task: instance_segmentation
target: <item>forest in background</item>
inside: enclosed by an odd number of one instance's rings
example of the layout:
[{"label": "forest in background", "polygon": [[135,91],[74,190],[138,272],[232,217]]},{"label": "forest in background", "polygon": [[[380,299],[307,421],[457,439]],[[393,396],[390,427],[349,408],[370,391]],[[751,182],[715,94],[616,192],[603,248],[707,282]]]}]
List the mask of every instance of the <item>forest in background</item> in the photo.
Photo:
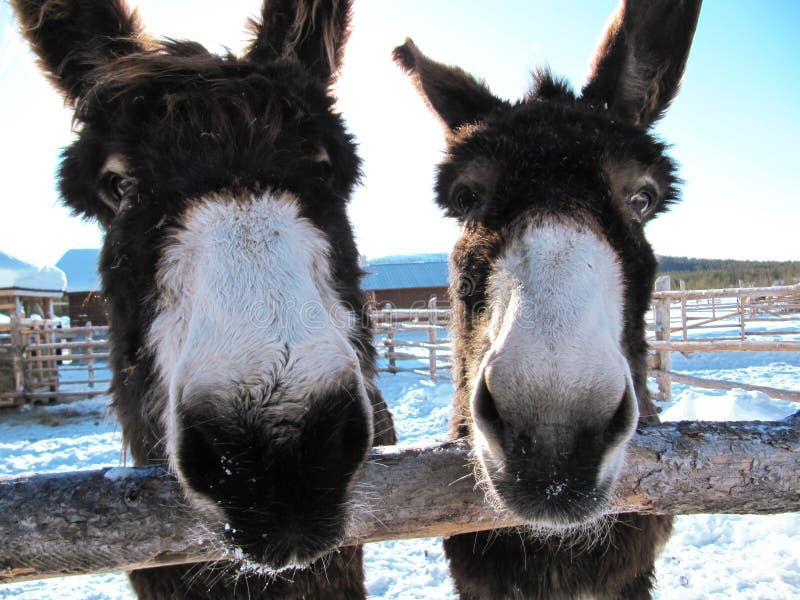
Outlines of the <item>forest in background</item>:
[{"label": "forest in background", "polygon": [[659,275],[670,275],[672,282],[672,289],[679,290],[679,280],[685,280],[687,289],[714,289],[736,287],[757,287],[777,285],[789,285],[800,283],[800,261],[748,261],[721,259],[703,259],[683,257],[659,256]]}]

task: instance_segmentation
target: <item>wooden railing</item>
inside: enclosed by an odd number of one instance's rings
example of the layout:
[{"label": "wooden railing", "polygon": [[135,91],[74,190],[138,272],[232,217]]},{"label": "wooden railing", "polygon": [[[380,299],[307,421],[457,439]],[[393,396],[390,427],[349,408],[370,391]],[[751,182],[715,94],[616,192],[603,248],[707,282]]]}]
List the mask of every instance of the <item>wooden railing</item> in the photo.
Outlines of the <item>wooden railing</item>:
[{"label": "wooden railing", "polygon": [[[648,318],[649,341],[652,351],[648,365],[658,384],[658,400],[670,401],[672,382],[716,389],[739,388],[763,392],[773,397],[800,402],[800,392],[742,383],[705,379],[674,372],[671,367],[671,353],[746,351],[769,352],[800,352],[800,342],[796,338],[800,333],[797,328],[775,328],[776,324],[797,322],[800,311],[800,285],[757,288],[670,291],[668,279],[660,278],[653,296],[653,308]],[[60,328],[60,321],[22,321],[16,326],[0,325],[0,352],[12,357],[15,391],[0,395],[0,406],[22,402],[86,397],[108,393],[108,327],[86,327]],[[425,307],[371,310],[379,358],[379,369],[390,373],[413,372],[435,379],[450,376],[452,348],[449,332],[450,310],[438,307],[435,297]],[[774,329],[765,332],[767,324]]]},{"label": "wooden railing", "polygon": [[[0,478],[0,529],[5,537],[0,547],[0,583],[234,558],[234,552],[224,550],[223,534],[198,521],[197,511],[188,505],[177,480],[156,468],[108,468],[96,471]],[[780,422],[698,423],[693,422],[656,424],[639,427],[627,450],[628,461],[617,487],[611,511],[657,514],[729,513],[763,514],[799,511],[800,505],[800,423],[796,418]],[[361,509],[346,531],[345,545],[392,539],[441,536],[523,524],[517,517],[494,509],[475,480],[468,446],[464,440],[427,447],[374,447],[354,488],[354,505]]]},{"label": "wooden railing", "polygon": [[713,389],[730,389],[737,388],[765,393],[770,396],[800,403],[800,392],[738,382],[729,382],[695,377],[671,371],[671,353],[720,352],[800,352],[800,340],[786,338],[800,336],[800,329],[779,327],[781,323],[797,322],[800,311],[800,285],[753,288],[731,288],[711,290],[671,290],[670,277],[659,277],[653,299],[650,347],[654,351],[649,364],[651,374],[656,377],[659,389],[658,400],[670,401],[672,382]]},{"label": "wooden railing", "polygon": [[[372,311],[371,315],[379,358],[379,370],[392,373],[411,372],[427,375],[434,381],[441,376],[448,376],[451,367],[452,345],[449,336],[449,309],[437,308],[437,298],[433,297],[425,308],[413,309],[387,309]],[[404,363],[411,366],[402,366],[398,363]]]},{"label": "wooden railing", "polygon": [[42,320],[20,319],[0,327],[0,351],[11,356],[15,387],[13,391],[0,395],[0,406],[30,401],[44,401],[91,397],[108,393],[110,374],[107,365],[109,355],[108,326],[93,326],[88,322],[86,326],[63,328],[60,320]]}]

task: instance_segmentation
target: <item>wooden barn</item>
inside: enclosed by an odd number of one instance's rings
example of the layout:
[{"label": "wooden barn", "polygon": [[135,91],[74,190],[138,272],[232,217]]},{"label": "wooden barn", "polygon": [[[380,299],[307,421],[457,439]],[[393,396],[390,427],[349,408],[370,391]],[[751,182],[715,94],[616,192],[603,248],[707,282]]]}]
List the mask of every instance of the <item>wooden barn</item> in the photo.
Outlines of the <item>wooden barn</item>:
[{"label": "wooden barn", "polygon": [[449,306],[448,290],[448,261],[447,254],[423,254],[419,255],[397,256],[362,261],[362,267],[367,274],[363,280],[363,287],[367,295],[368,300],[378,308],[382,308],[388,304],[396,308],[425,308],[432,297],[436,297],[438,306]]},{"label": "wooden barn", "polygon": [[53,304],[62,297],[66,286],[65,274],[60,268],[49,266],[38,266],[0,251],[0,313],[10,316],[15,314],[21,318],[36,315],[46,319],[54,317],[54,311]]},{"label": "wooden barn", "polygon": [[89,322],[93,325],[107,325],[109,320],[106,300],[100,292],[101,288],[98,271],[98,259],[100,250],[96,248],[89,249],[72,249],[67,251],[55,265],[67,275],[67,297],[69,305],[69,316],[73,326],[83,326]]},{"label": "wooden barn", "polygon": [[[388,304],[396,308],[425,308],[432,297],[436,297],[439,306],[448,306],[448,254],[421,254],[417,255],[393,256],[362,261],[362,267],[367,274],[362,281],[369,302],[380,308]],[[70,319],[74,326],[81,326],[89,322],[95,325],[108,325],[107,303],[100,292],[101,288],[97,266],[100,249],[88,249],[73,249],[66,252],[56,264],[66,275]]]},{"label": "wooden barn", "polygon": [[21,324],[59,323],[55,320],[54,304],[62,298],[66,284],[64,272],[57,268],[48,266],[43,267],[32,264],[0,251],[0,407],[17,405],[21,400],[25,381],[21,359],[21,349],[31,340],[21,334]]}]

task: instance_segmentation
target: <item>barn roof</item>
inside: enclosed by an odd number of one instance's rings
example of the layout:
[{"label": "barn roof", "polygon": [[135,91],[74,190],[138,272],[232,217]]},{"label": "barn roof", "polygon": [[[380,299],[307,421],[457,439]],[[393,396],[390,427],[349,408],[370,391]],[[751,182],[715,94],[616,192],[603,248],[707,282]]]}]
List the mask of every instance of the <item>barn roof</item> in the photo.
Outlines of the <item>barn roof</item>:
[{"label": "barn roof", "polygon": [[[363,267],[367,274],[363,280],[363,289],[368,290],[401,289],[448,286],[448,261],[447,254],[421,254],[413,255],[392,256],[369,260]],[[90,249],[73,249],[66,252],[57,263],[57,267],[66,273],[68,292],[79,292],[100,291],[100,286],[97,265],[100,250],[96,248]]]},{"label": "barn roof", "polygon": [[367,291],[375,290],[419,288],[448,286],[448,259],[446,254],[422,254],[416,255],[395,256],[369,260],[363,267],[367,274],[362,281],[363,289]]},{"label": "barn roof", "polygon": [[89,249],[72,249],[67,251],[55,265],[66,273],[67,281],[67,293],[101,291],[101,286],[98,271],[98,265],[99,247]]},{"label": "barn roof", "polygon": [[39,266],[13,256],[0,250],[0,290],[9,290],[52,293],[58,295],[62,294],[66,286],[65,274],[61,269],[51,266]]}]

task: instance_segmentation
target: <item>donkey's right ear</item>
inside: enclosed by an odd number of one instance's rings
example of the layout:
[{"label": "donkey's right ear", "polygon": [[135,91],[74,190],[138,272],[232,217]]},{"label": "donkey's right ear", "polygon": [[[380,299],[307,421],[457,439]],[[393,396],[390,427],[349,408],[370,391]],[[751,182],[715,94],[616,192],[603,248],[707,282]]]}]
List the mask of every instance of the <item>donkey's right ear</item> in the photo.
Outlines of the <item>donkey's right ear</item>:
[{"label": "donkey's right ear", "polygon": [[451,132],[466,124],[477,122],[498,107],[506,103],[493,95],[486,85],[479,81],[459,67],[444,65],[431,60],[420,51],[411,39],[407,38],[404,44],[394,49],[393,59],[411,78],[420,94],[434,112]]},{"label": "donkey's right ear", "polygon": [[72,102],[84,94],[90,83],[86,78],[91,70],[112,61],[116,58],[143,49],[140,41],[141,29],[137,14],[129,9],[124,0],[79,0],[70,2],[62,0],[10,0],[20,22],[22,32],[39,58],[40,66],[54,85]]}]

